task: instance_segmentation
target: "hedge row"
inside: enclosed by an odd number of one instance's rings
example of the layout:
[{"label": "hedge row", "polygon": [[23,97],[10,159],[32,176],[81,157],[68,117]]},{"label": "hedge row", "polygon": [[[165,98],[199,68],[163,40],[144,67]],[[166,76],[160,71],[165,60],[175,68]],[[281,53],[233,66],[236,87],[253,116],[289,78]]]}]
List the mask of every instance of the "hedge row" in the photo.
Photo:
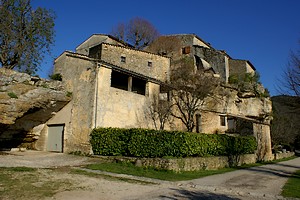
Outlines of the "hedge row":
[{"label": "hedge row", "polygon": [[107,156],[114,155],[138,157],[174,157],[219,156],[238,155],[252,153],[256,150],[256,141],[254,137],[250,136],[237,137],[220,134],[207,134],[191,133],[176,131],[161,131],[135,128],[131,129],[111,128],[97,128],[92,131],[90,140],[94,154],[97,155],[103,155]]}]

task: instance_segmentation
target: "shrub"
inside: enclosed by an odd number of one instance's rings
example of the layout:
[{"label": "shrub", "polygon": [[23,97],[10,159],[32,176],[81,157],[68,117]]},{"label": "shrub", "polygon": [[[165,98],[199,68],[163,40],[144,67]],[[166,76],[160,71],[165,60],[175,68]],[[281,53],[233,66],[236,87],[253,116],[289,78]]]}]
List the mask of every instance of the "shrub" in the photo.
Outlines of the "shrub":
[{"label": "shrub", "polygon": [[56,73],[56,74],[49,75],[49,78],[53,80],[63,81],[62,80],[62,75],[60,73]]},{"label": "shrub", "polygon": [[66,94],[67,97],[71,97],[72,96],[72,92],[67,91]]},{"label": "shrub", "polygon": [[13,92],[9,92],[7,93],[9,97],[14,98],[18,98],[16,94]]},{"label": "shrub", "polygon": [[90,140],[93,150],[94,154],[99,155],[120,155],[127,156],[128,154],[128,147],[127,145],[131,137],[130,134],[131,134],[129,130],[125,129],[113,128],[97,128],[92,131]]},{"label": "shrub", "polygon": [[191,133],[176,131],[161,131],[135,128],[131,129],[109,128],[97,128],[92,131],[90,140],[94,154],[107,156],[110,155],[131,156],[136,157],[171,157],[218,156],[226,156],[253,153],[256,149],[256,142],[255,138],[251,136],[235,137],[222,134],[205,134]]}]

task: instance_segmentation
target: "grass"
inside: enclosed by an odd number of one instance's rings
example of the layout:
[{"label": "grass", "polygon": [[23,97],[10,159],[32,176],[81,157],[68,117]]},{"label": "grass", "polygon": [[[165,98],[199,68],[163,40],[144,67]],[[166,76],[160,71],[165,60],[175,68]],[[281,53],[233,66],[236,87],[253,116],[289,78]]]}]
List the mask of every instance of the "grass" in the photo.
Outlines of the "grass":
[{"label": "grass", "polygon": [[300,198],[300,170],[299,170],[295,172],[292,177],[289,178],[287,182],[284,186],[282,192],[282,196],[287,197],[289,197]]},{"label": "grass", "polygon": [[176,173],[176,172],[169,170],[160,170],[152,168],[148,168],[138,167],[131,163],[100,163],[98,164],[92,164],[87,166],[88,169],[105,171],[110,172],[138,176],[158,179],[161,180],[174,181],[178,181],[189,180],[199,178],[206,176],[228,172],[235,170],[236,169],[230,168],[226,168],[215,170],[203,170],[199,171],[183,172]]},{"label": "grass", "polygon": [[98,170],[110,172],[114,173],[131,175],[143,177],[159,179],[160,180],[175,181],[179,181],[190,180],[199,178],[216,174],[220,174],[240,169],[244,169],[252,167],[255,167],[267,164],[272,164],[293,159],[296,157],[289,157],[291,158],[286,158],[278,160],[258,163],[249,164],[240,166],[233,168],[225,168],[214,170],[204,170],[185,172],[176,172],[169,170],[165,170],[148,167],[149,168],[142,167],[138,167],[131,163],[127,162],[104,163],[100,163],[88,165],[86,168],[94,170]]},{"label": "grass", "polygon": [[57,192],[62,190],[66,190],[72,186],[71,182],[68,180],[51,180],[49,177],[53,171],[49,169],[43,169],[43,170],[31,168],[23,167],[15,167],[11,168],[0,168],[0,199],[43,199],[46,197],[51,197]]}]

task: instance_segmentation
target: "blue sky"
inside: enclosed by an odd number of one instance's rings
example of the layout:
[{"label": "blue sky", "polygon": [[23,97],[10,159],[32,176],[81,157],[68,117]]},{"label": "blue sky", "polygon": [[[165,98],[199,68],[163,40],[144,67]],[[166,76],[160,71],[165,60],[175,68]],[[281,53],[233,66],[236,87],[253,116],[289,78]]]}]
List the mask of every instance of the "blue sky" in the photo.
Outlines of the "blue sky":
[{"label": "blue sky", "polygon": [[40,76],[46,77],[52,67],[54,58],[60,55],[64,50],[72,50],[91,35],[95,33],[109,34],[114,26],[121,22],[126,22],[135,17],[141,17],[151,22],[158,30],[162,34],[194,33],[217,49],[224,50],[233,58],[250,60],[261,76],[261,81],[265,87],[269,89],[272,95],[277,95],[275,86],[288,62],[290,51],[299,49],[300,31],[300,0],[294,0],[178,0],[153,0],[149,1],[135,0],[115,0],[111,1],[89,0],[32,0],[33,7],[39,6],[54,10],[57,16],[55,29],[56,31],[55,44],[53,47],[52,55],[46,57],[41,67]]}]

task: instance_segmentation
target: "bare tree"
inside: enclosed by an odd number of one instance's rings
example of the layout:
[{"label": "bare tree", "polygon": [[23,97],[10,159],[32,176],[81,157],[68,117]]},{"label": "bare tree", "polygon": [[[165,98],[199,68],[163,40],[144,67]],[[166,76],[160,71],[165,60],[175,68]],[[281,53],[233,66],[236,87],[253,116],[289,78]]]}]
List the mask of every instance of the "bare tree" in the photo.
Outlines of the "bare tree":
[{"label": "bare tree", "polygon": [[297,141],[295,139],[300,137],[299,125],[300,111],[300,50],[296,51],[291,51],[289,61],[286,68],[284,69],[282,78],[278,82],[277,88],[278,92],[285,95],[272,97],[273,109],[273,113],[274,117],[272,122],[271,131],[272,140],[273,144],[292,144]]},{"label": "bare tree", "polygon": [[115,28],[114,26],[111,32],[112,35],[120,40],[125,42],[126,38],[125,39],[126,29],[126,25],[123,23],[119,23]]},{"label": "bare tree", "polygon": [[183,58],[180,62],[180,66],[176,68],[172,71],[171,78],[171,83],[174,88],[172,96],[173,101],[174,105],[177,109],[172,114],[175,118],[180,119],[185,126],[188,131],[192,132],[195,126],[195,115],[200,112],[203,107],[206,97],[213,96],[214,91],[218,84],[218,79],[214,77],[211,73],[206,73],[201,70],[196,70],[191,58]]},{"label": "bare tree", "polygon": [[17,69],[20,71],[30,74],[34,74],[37,70],[41,60],[46,52],[50,52],[50,48],[54,41],[54,14],[51,10],[47,10],[39,7],[35,10],[33,10],[30,4],[31,0],[0,0],[0,62],[2,67],[10,69]]},{"label": "bare tree", "polygon": [[156,130],[164,130],[166,122],[170,119],[172,106],[170,102],[167,100],[161,100],[157,97],[154,97],[149,109],[149,113],[154,125]]},{"label": "bare tree", "polygon": [[175,52],[179,49],[181,49],[181,41],[178,37],[174,36],[160,36],[149,45],[146,49],[146,51],[157,54],[162,55],[172,56],[171,53]]},{"label": "bare tree", "polygon": [[144,19],[137,17],[130,20],[129,23],[121,23],[114,27],[111,33],[114,36],[120,40],[128,43],[133,46],[137,49],[142,49],[148,45],[156,39],[159,35],[159,33],[155,27],[148,21]]},{"label": "bare tree", "polygon": [[296,96],[300,96],[300,51],[296,52],[298,53],[292,52],[290,54],[290,60],[286,68],[283,73],[283,78],[278,82],[282,85],[278,86],[280,94],[281,93]]}]

